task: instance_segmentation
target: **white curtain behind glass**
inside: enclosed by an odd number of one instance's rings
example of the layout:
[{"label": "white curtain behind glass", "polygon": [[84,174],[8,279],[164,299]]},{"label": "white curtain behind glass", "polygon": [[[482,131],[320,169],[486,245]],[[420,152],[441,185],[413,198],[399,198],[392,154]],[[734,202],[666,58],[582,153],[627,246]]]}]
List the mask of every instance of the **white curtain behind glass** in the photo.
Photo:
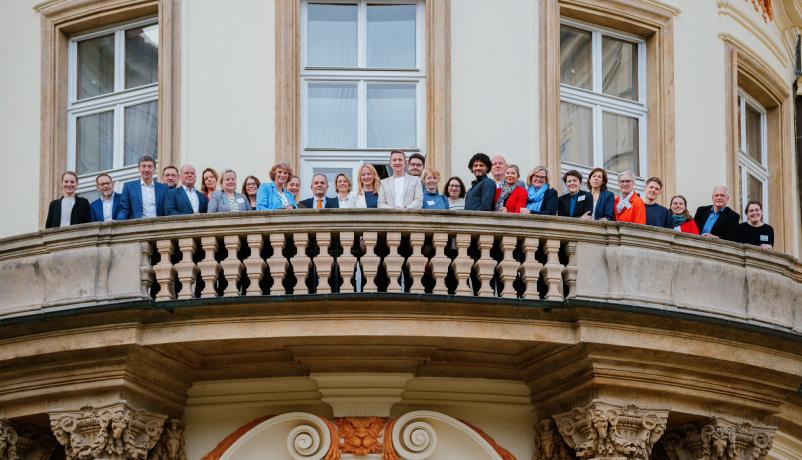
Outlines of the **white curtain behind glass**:
[{"label": "white curtain behind glass", "polygon": [[125,109],[124,165],[129,165],[136,164],[139,158],[143,155],[157,156],[157,134],[158,130],[157,115],[157,101],[152,101],[147,103],[130,106]]},{"label": "white curtain behind glass", "polygon": [[357,148],[357,85],[353,83],[309,83],[308,88],[308,107],[307,112],[308,126],[307,131],[308,147],[325,148]]},{"label": "white curtain behind glass", "polygon": [[76,156],[76,172],[80,175],[111,169],[113,164],[113,139],[114,111],[108,111],[76,118],[77,141]]},{"label": "white curtain behind glass", "polygon": [[110,93],[114,90],[115,39],[113,34],[81,41],[77,43],[78,66],[78,82],[77,95],[79,99]]},{"label": "white curtain behind glass", "polygon": [[416,86],[412,84],[369,84],[367,88],[367,139],[369,148],[403,148],[416,147]]},{"label": "white curtain behind glass", "polygon": [[560,108],[560,147],[561,161],[569,162],[580,165],[589,166],[593,166],[593,144],[592,109],[587,107],[561,101]]},{"label": "white curtain behind glass", "polygon": [[603,117],[603,136],[604,168],[610,171],[622,172],[629,169],[639,176],[638,120],[630,117],[604,112]]},{"label": "white curtain behind glass", "polygon": [[417,5],[367,5],[367,67],[388,68],[416,68],[415,52],[416,48],[416,11]]},{"label": "white curtain behind glass", "polygon": [[326,67],[357,67],[357,5],[309,4],[308,9],[307,60],[309,66]]}]

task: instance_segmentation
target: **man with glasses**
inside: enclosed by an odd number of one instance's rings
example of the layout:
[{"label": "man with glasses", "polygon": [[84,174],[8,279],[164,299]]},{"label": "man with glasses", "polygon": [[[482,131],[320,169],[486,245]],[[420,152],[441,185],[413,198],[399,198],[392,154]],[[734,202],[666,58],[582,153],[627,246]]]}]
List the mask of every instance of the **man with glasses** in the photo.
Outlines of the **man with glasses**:
[{"label": "man with glasses", "polygon": [[614,208],[616,221],[642,224],[646,225],[646,215],[645,204],[634,190],[635,182],[635,175],[630,171],[624,171],[619,174],[618,179],[619,196],[615,197],[615,206]]},{"label": "man with glasses", "polygon": [[96,189],[101,196],[90,204],[91,218],[91,222],[103,222],[113,220],[119,211],[120,194],[115,192],[113,188],[113,181],[110,175],[104,173],[96,176]]}]

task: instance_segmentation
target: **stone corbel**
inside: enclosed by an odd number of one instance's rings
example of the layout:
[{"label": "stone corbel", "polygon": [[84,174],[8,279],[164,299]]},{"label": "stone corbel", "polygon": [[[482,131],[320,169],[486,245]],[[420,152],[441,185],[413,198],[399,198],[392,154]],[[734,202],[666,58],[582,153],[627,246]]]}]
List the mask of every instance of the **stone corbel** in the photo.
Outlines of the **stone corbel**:
[{"label": "stone corbel", "polygon": [[50,413],[51,428],[56,439],[65,449],[66,460],[108,459],[113,460],[144,460],[160,438],[166,416],[132,408],[125,402],[116,402],[108,405],[97,407],[86,406],[77,411],[62,411]]},{"label": "stone corbel", "polygon": [[598,401],[594,401],[584,407],[576,408],[569,412],[554,416],[559,431],[568,446],[576,451],[576,457],[586,460],[649,460],[654,445],[666,430],[668,410],[641,409],[634,405],[618,406]]},{"label": "stone corbel", "polygon": [[671,460],[761,460],[765,458],[771,448],[776,428],[772,427],[754,425],[748,422],[736,422],[721,418],[713,418],[705,425],[686,424],[679,430],[667,434],[661,443],[666,456]]},{"label": "stone corbel", "polygon": [[558,431],[556,425],[552,419],[547,418],[542,420],[535,425],[535,452],[532,460],[569,460],[577,458],[574,453],[565,442]]},{"label": "stone corbel", "polygon": [[57,444],[53,436],[48,432],[44,432],[41,428],[24,425],[25,426],[18,426],[17,454],[19,460],[48,460],[51,456],[55,449]]},{"label": "stone corbel", "polygon": [[18,436],[16,431],[6,419],[0,419],[0,460],[18,460],[17,447]]}]

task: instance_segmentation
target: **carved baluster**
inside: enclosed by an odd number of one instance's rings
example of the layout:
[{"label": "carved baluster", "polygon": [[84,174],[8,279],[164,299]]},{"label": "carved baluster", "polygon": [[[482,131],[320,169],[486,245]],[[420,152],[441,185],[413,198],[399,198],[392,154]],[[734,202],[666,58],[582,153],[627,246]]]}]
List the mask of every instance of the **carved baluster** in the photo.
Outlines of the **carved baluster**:
[{"label": "carved baluster", "polygon": [[480,252],[480,258],[474,264],[474,269],[476,272],[480,287],[478,295],[482,297],[488,297],[493,295],[493,289],[490,284],[490,282],[493,276],[496,263],[489,254],[493,244],[493,235],[480,235],[478,241],[478,245]]},{"label": "carved baluster", "polygon": [[297,294],[308,294],[309,292],[306,282],[311,264],[311,260],[306,254],[306,250],[308,243],[308,235],[305,233],[295,233],[293,236],[293,240],[297,251],[295,256],[290,259],[297,282],[292,293]]},{"label": "carved baluster", "polygon": [[160,290],[157,294],[156,299],[158,301],[162,300],[175,299],[174,284],[174,278],[177,273],[170,260],[174,250],[174,244],[172,240],[158,240],[156,244],[158,252],[161,256],[161,260],[154,268],[156,279],[160,286]]},{"label": "carved baluster", "polygon": [[337,258],[337,263],[340,275],[343,279],[343,283],[340,288],[340,292],[356,292],[356,286],[350,284],[350,278],[354,275],[354,271],[357,260],[355,256],[351,252],[354,239],[354,232],[340,232],[340,243],[343,250],[342,255]]},{"label": "carved baluster", "polygon": [[140,282],[141,294],[145,297],[151,297],[150,290],[155,278],[155,273],[152,266],[151,259],[153,251],[152,244],[146,241],[140,243],[141,252],[140,265]]},{"label": "carved baluster", "polygon": [[413,232],[410,236],[410,243],[412,254],[408,259],[406,263],[410,274],[410,285],[411,283],[410,293],[417,294],[422,294],[426,292],[423,284],[423,280],[428,260],[423,254],[425,234],[420,232]]},{"label": "carved baluster", "polygon": [[566,251],[568,258],[568,263],[563,272],[563,280],[568,289],[567,298],[574,298],[576,295],[577,265],[576,256],[576,247],[577,243],[574,241],[569,241],[566,246]]},{"label": "carved baluster", "polygon": [[444,253],[448,240],[448,234],[444,233],[434,233],[432,240],[435,252],[434,256],[429,260],[429,267],[435,282],[433,290],[433,294],[448,294],[448,290],[445,282],[448,272],[448,268],[451,262],[449,258]]},{"label": "carved baluster", "polygon": [[286,292],[283,283],[287,269],[289,265],[286,258],[282,255],[285,244],[285,238],[283,233],[270,234],[270,240],[273,250],[273,255],[267,261],[267,262],[273,282],[270,292],[271,295],[284,295]]},{"label": "carved baluster", "polygon": [[181,282],[181,289],[177,294],[177,298],[180,300],[190,299],[194,297],[195,285],[199,270],[193,259],[194,254],[196,250],[196,241],[192,238],[180,238],[178,242],[179,249],[183,254],[182,260],[175,265],[178,280]]},{"label": "carved baluster", "polygon": [[262,234],[251,234],[247,236],[247,243],[251,252],[249,257],[244,260],[247,275],[250,281],[250,284],[245,294],[249,296],[261,295],[260,283],[263,277],[263,273],[267,265],[261,256],[261,252],[264,242]]},{"label": "carved baluster", "polygon": [[[389,251],[388,255],[385,257],[383,263],[385,267],[388,278],[388,283],[387,292],[393,292],[394,290],[395,283],[397,283],[402,271],[402,267],[404,263],[404,258],[398,252],[401,240],[401,232],[388,232],[386,238]],[[398,292],[404,292],[404,286],[402,282]]]},{"label": "carved baluster", "polygon": [[525,259],[520,268],[521,275],[525,285],[525,290],[522,298],[531,299],[539,299],[539,294],[537,285],[540,273],[544,266],[535,259],[535,254],[538,248],[539,243],[538,239],[532,238],[525,238],[523,247]]},{"label": "carved baluster", "polygon": [[452,261],[451,265],[457,281],[457,286],[455,291],[455,295],[474,295],[468,283],[470,278],[473,262],[467,253],[471,242],[471,234],[457,234],[455,238],[458,252],[457,257]]},{"label": "carved baluster", "polygon": [[375,253],[375,248],[377,241],[377,232],[365,232],[363,235],[363,242],[366,250],[365,255],[360,258],[362,268],[366,281],[365,285],[363,287],[363,292],[369,293],[378,291],[375,283],[375,278],[378,270],[379,258]]},{"label": "carved baluster", "polygon": [[218,247],[217,238],[213,236],[201,237],[201,245],[205,253],[204,260],[200,261],[198,264],[202,278],[205,284],[200,296],[204,298],[212,297],[217,295],[215,289],[215,284],[221,272],[220,264],[216,261],[215,256]]},{"label": "carved baluster", "polygon": [[563,267],[559,262],[559,258],[560,240],[548,239],[546,243],[547,262],[542,270],[548,287],[548,291],[546,296],[546,300],[550,300],[559,301],[563,300],[562,283],[562,277]]},{"label": "carved baluster", "polygon": [[328,294],[332,291],[329,282],[329,277],[331,273],[332,265],[334,260],[329,253],[329,249],[331,237],[331,233],[327,232],[317,232],[316,238],[319,249],[319,254],[315,259],[315,265],[318,278],[316,293],[323,294]]},{"label": "carved baluster", "polygon": [[240,240],[238,235],[228,235],[224,237],[224,244],[228,252],[228,257],[221,262],[224,276],[227,282],[227,286],[224,292],[224,296],[235,296],[239,295],[239,291],[237,284],[240,280],[244,266],[238,257],[238,253],[240,246]]},{"label": "carved baluster", "polygon": [[501,248],[503,252],[503,260],[497,264],[496,270],[499,274],[499,278],[504,287],[499,296],[506,298],[516,298],[516,292],[513,284],[517,276],[519,264],[513,257],[513,252],[517,243],[517,238],[513,236],[503,236],[502,241]]}]

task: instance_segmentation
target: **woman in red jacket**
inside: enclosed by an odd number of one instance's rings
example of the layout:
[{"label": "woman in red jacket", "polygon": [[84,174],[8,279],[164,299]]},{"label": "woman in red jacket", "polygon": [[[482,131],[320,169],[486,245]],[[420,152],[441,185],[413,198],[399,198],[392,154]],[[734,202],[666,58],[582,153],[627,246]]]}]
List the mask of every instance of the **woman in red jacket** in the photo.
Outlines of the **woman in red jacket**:
[{"label": "woman in red jacket", "polygon": [[520,177],[520,173],[519,168],[515,165],[509,165],[505,172],[504,180],[496,190],[494,202],[494,209],[499,212],[516,213],[520,213],[522,208],[526,206],[528,196],[526,191],[519,181]]},{"label": "woman in red jacket", "polygon": [[680,195],[675,195],[670,202],[670,209],[671,209],[674,221],[674,229],[679,232],[699,235],[699,230],[693,218],[687,209],[687,202],[684,196]]}]

